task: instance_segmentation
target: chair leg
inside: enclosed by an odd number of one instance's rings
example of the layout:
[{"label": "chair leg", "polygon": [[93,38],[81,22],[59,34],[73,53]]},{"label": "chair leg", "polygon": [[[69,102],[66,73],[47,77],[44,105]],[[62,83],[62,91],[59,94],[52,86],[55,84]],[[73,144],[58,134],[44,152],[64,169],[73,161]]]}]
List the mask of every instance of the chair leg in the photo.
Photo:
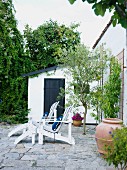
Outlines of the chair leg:
[{"label": "chair leg", "polygon": [[33,133],[32,136],[32,145],[36,144],[35,143],[35,135],[37,134]]},{"label": "chair leg", "polygon": [[40,131],[39,136],[38,143],[41,144],[43,144],[43,133],[41,132]]}]

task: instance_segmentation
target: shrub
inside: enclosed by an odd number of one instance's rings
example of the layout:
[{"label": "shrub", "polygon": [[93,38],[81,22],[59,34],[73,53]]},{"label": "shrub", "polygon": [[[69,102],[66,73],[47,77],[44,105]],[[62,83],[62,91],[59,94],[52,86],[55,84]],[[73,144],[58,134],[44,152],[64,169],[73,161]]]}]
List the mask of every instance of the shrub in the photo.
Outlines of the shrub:
[{"label": "shrub", "polygon": [[113,143],[113,147],[109,146],[106,148],[107,154],[105,158],[105,159],[108,163],[109,165],[113,164],[115,167],[116,168],[123,170],[125,170],[127,166],[127,127],[122,127],[124,128],[114,130],[112,134],[110,135],[112,135]]}]

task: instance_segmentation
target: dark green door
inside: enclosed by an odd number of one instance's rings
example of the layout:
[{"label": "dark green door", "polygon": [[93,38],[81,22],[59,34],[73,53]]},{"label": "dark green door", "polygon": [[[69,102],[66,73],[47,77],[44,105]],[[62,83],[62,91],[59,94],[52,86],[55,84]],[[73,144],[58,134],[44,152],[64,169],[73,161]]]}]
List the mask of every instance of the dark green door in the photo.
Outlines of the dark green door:
[{"label": "dark green door", "polygon": [[[52,78],[48,79],[50,78],[45,78],[44,81],[44,112],[49,112],[49,110],[51,106],[54,102],[58,101],[57,96],[58,97],[59,96],[60,88],[63,88],[65,91],[65,79],[58,79]],[[60,101],[59,106],[57,108],[57,117],[58,117],[63,114],[64,110],[65,102],[65,96],[63,96],[59,101]]]}]

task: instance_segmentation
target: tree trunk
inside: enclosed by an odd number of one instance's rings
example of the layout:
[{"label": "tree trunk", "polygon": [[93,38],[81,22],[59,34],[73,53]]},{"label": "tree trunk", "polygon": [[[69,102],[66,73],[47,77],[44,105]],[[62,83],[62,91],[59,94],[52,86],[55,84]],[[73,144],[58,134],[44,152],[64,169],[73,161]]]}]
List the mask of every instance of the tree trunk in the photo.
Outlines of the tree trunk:
[{"label": "tree trunk", "polygon": [[83,134],[86,135],[86,120],[87,108],[87,104],[85,102],[84,107],[85,109],[84,116],[83,129]]}]

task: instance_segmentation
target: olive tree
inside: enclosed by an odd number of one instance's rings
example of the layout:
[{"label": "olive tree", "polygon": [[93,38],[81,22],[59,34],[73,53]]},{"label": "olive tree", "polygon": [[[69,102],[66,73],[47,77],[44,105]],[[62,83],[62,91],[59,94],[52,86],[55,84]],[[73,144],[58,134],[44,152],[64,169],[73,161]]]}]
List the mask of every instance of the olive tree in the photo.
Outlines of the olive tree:
[{"label": "olive tree", "polygon": [[81,44],[77,46],[75,52],[72,48],[67,51],[68,50],[63,50],[63,54],[60,59],[61,62],[65,64],[62,66],[66,68],[66,75],[71,75],[72,77],[72,81],[69,83],[68,88],[65,93],[68,93],[69,95],[69,102],[76,103],[77,103],[78,106],[80,102],[81,102],[85,109],[84,116],[84,121],[83,126],[84,132],[82,133],[86,134],[86,116],[88,108],[90,104],[91,95],[90,95],[93,88],[101,78],[102,69],[103,69],[106,67],[107,55],[103,56],[103,62],[101,62],[99,51],[98,49],[95,51],[91,52],[87,47],[82,44]]}]

